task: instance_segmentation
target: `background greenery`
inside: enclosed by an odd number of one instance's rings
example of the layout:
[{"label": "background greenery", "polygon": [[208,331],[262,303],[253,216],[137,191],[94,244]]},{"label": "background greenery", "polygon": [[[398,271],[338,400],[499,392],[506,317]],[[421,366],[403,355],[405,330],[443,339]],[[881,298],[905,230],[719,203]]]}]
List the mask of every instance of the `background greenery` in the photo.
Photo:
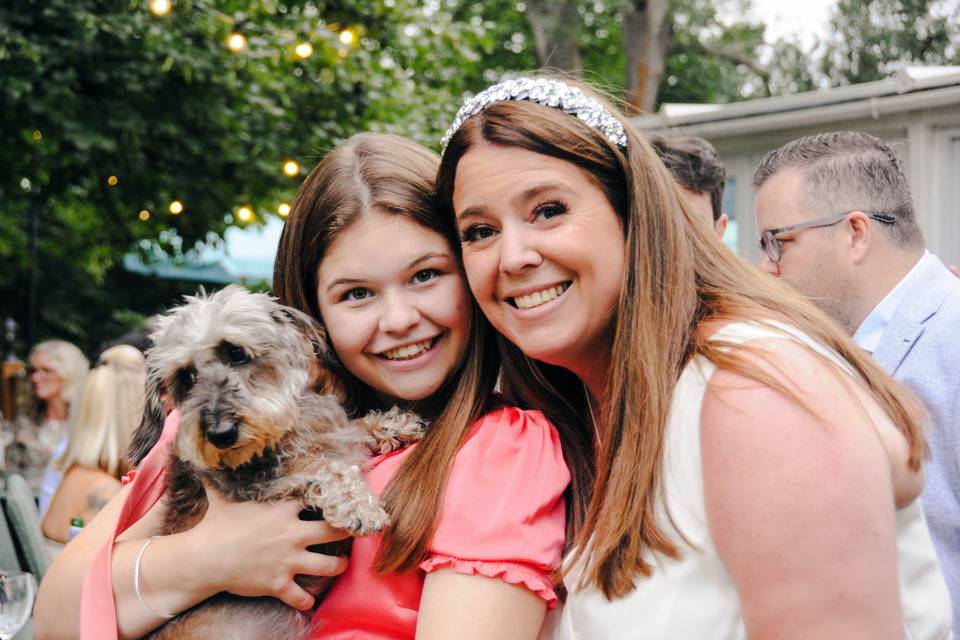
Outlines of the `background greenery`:
[{"label": "background greenery", "polygon": [[[764,25],[748,19],[749,0],[425,0],[331,0],[175,0],[169,15],[153,15],[146,0],[7,0],[0,10],[0,317],[13,317],[24,328],[17,349],[22,356],[28,341],[57,336],[74,341],[92,355],[103,341],[119,335],[197,285],[138,277],[122,269],[122,256],[132,251],[183,261],[200,247],[217,243],[228,226],[246,224],[236,216],[240,206],[250,207],[257,225],[292,198],[303,176],[335,142],[363,130],[396,132],[434,147],[465,92],[476,91],[508,71],[530,71],[545,65],[580,75],[639,108],[653,109],[661,102],[724,102],[878,79],[906,63],[945,64],[960,62],[960,1],[838,0],[829,33],[807,50],[795,42],[766,42]],[[224,43],[233,31],[245,35],[248,47],[235,54]],[[303,165],[300,174],[288,178],[280,168],[290,158]],[[293,48],[304,41],[313,45],[314,53],[303,60]],[[639,72],[652,81],[653,90],[637,89]],[[168,213],[173,200],[184,203],[181,215]]]}]

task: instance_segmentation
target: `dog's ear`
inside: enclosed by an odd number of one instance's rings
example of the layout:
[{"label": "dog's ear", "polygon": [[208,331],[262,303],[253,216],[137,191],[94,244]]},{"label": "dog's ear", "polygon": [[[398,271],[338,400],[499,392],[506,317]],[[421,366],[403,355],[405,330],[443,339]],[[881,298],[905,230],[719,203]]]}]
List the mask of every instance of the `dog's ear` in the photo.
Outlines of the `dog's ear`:
[{"label": "dog's ear", "polygon": [[165,416],[163,397],[163,385],[156,375],[148,376],[146,387],[146,396],[143,416],[140,424],[134,433],[127,451],[127,457],[132,467],[137,467],[144,458],[158,441],[162,432]]},{"label": "dog's ear", "polygon": [[326,332],[322,325],[307,314],[294,308],[280,305],[275,313],[283,317],[274,316],[276,320],[282,322],[289,322],[295,326],[308,344],[312,353],[310,388],[318,393],[344,397],[344,390],[341,378],[337,373],[341,367],[335,352],[328,342]]}]

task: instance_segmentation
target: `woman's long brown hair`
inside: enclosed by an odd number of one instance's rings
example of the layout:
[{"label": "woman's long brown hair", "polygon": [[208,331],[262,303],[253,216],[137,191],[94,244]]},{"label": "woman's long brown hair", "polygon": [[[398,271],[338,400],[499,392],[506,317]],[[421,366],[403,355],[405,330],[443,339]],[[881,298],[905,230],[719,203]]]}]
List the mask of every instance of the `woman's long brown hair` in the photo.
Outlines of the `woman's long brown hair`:
[{"label": "woman's long brown hair", "polygon": [[[322,322],[317,296],[317,274],[321,260],[339,233],[370,212],[401,216],[442,235],[455,252],[459,245],[454,224],[438,211],[433,183],[439,160],[433,152],[400,137],[378,134],[359,134],[339,145],[322,160],[303,183],[292,206],[282,234],[274,269],[274,292],[280,302],[303,311]],[[393,521],[381,544],[376,569],[381,572],[413,570],[424,557],[433,531],[452,462],[472,424],[489,408],[499,368],[492,330],[474,302],[470,302],[471,332],[462,364],[431,399],[413,408],[432,422],[423,439],[403,463],[382,496]],[[371,391],[341,366],[336,370],[345,388],[348,405],[357,414],[366,412],[374,403]]]},{"label": "woman's long brown hair", "polygon": [[[500,102],[467,120],[451,139],[443,155],[437,185],[442,204],[453,219],[452,196],[458,162],[471,147],[480,143],[517,147],[574,163],[599,185],[622,221],[625,232],[626,262],[619,300],[612,321],[613,340],[609,360],[606,394],[602,400],[604,429],[593,482],[585,482],[594,468],[585,442],[591,438],[583,391],[570,381],[570,373],[533,361],[501,338],[504,390],[520,389],[527,404],[544,408],[552,421],[580,431],[579,448],[566,453],[574,478],[571,510],[573,563],[584,563],[583,584],[592,583],[612,600],[630,592],[638,578],[652,574],[652,554],[680,557],[680,545],[656,515],[662,497],[663,449],[673,390],[688,360],[701,355],[721,369],[733,371],[771,386],[807,406],[788,385],[752,365],[742,349],[728,349],[732,345],[707,340],[700,329],[703,321],[778,320],[793,325],[839,353],[858,372],[866,389],[904,433],[910,445],[910,465],[917,469],[926,451],[921,428],[921,414],[912,398],[819,309],[737,257],[683,205],[672,178],[645,140],[635,133],[626,119],[618,116],[629,134],[626,152],[607,141],[598,131],[559,110],[526,102]],[[616,109],[598,97],[613,115]]]}]

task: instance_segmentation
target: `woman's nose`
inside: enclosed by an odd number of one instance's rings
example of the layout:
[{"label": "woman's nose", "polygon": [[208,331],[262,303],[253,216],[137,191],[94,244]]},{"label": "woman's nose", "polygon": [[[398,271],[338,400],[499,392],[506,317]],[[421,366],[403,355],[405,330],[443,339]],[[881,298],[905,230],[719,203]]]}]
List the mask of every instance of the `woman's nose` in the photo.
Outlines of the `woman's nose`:
[{"label": "woman's nose", "polygon": [[538,266],[543,260],[542,256],[531,243],[527,233],[521,230],[513,229],[509,230],[505,229],[501,232],[500,249],[500,272],[515,274],[528,268]]},{"label": "woman's nose", "polygon": [[380,330],[387,333],[403,333],[418,324],[421,318],[419,311],[415,306],[401,296],[388,301],[383,313],[380,318],[379,327]]}]

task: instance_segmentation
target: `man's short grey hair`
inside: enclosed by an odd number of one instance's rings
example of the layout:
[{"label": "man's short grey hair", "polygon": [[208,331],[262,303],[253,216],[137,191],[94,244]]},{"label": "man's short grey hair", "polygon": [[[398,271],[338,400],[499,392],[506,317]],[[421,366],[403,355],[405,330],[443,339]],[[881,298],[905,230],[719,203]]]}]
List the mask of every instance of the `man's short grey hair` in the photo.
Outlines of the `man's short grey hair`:
[{"label": "man's short grey hair", "polygon": [[799,169],[802,174],[804,205],[817,213],[825,215],[847,211],[858,211],[887,214],[897,219],[894,224],[875,223],[900,247],[923,246],[923,236],[916,219],[910,189],[900,160],[892,148],[878,137],[861,132],[840,131],[799,138],[767,153],[761,160],[754,174],[753,185],[756,190],[775,174],[786,169]]}]

